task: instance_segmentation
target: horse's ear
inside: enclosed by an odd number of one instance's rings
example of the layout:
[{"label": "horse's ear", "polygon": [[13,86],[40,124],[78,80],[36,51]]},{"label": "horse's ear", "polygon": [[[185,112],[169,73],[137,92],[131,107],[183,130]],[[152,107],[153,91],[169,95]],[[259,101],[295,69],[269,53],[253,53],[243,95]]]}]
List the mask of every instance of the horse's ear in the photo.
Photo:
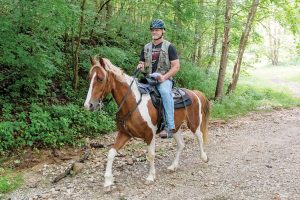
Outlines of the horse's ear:
[{"label": "horse's ear", "polygon": [[92,66],[96,65],[97,63],[96,58],[95,57],[91,57],[90,55],[90,61]]},{"label": "horse's ear", "polygon": [[100,65],[104,68],[106,68],[106,66],[103,58],[101,58],[99,59]]}]

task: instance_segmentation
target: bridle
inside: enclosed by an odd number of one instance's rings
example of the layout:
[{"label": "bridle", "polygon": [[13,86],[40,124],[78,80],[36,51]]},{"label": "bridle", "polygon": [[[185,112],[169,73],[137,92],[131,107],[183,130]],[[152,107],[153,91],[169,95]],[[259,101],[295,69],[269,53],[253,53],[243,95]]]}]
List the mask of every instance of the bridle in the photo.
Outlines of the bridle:
[{"label": "bridle", "polygon": [[[136,69],[133,74],[132,78],[133,78],[131,82],[125,95],[123,96],[119,106],[118,107],[116,114],[116,118],[117,124],[120,124],[127,133],[129,136],[133,137],[131,133],[128,130],[126,126],[126,122],[137,108],[140,103],[141,103],[142,99],[142,93],[141,93],[139,101],[137,102],[135,107],[134,107],[130,110],[123,116],[121,117],[119,114],[119,113],[125,102],[130,92],[132,91],[131,88],[134,82],[136,82],[136,78],[140,72],[140,69]],[[105,104],[108,105],[112,99],[112,97],[109,99],[105,99],[107,96],[106,88],[109,87],[109,71],[104,68],[102,69],[104,69],[106,73],[105,80],[105,84],[101,92],[102,92],[103,95],[102,96],[99,100],[99,104],[102,103],[104,107]],[[95,66],[92,67],[100,67],[97,65]]]},{"label": "bridle", "polygon": [[[107,86],[109,86],[109,77],[108,72],[103,66],[103,68],[106,72],[107,73],[105,77],[105,84],[101,92],[103,94],[101,98],[99,99],[98,106],[99,104],[101,108],[101,103],[104,107],[105,104],[109,104],[112,99],[112,97],[108,99],[105,98],[108,96],[108,95],[106,91]],[[93,68],[100,67],[99,65],[94,65],[91,70],[92,72]]]}]

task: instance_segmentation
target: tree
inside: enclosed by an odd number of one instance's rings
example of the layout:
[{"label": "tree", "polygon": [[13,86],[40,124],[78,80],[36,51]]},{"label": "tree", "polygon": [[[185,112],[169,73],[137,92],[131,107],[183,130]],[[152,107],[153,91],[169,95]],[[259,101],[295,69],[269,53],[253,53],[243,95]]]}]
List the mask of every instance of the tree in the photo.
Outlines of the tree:
[{"label": "tree", "polygon": [[259,0],[253,0],[251,8],[249,12],[246,25],[244,30],[240,39],[238,54],[234,67],[232,76],[232,80],[228,87],[227,94],[228,94],[234,91],[236,87],[240,71],[241,65],[242,60],[243,56],[251,29],[257,9],[259,2]]},{"label": "tree", "polygon": [[279,61],[279,55],[280,41],[281,37],[282,29],[278,22],[277,23],[274,19],[270,21],[269,21],[267,27],[265,27],[267,31],[268,35],[269,42],[268,57],[271,61],[273,66],[274,66],[278,65]]},{"label": "tree", "polygon": [[215,98],[216,100],[220,100],[223,97],[224,81],[227,65],[228,60],[229,42],[229,36],[231,20],[232,1],[230,0],[226,0],[225,20],[224,29],[224,33],[222,45],[222,53],[221,58],[217,83],[215,94]]},{"label": "tree", "polygon": [[218,35],[219,35],[218,31],[219,31],[218,27],[219,21],[218,23],[219,13],[219,5],[221,0],[217,0],[216,5],[215,17],[214,22],[214,34],[212,46],[212,52],[210,57],[209,60],[207,68],[207,73],[210,70],[212,63],[215,59],[216,53],[216,49],[218,41]]},{"label": "tree", "polygon": [[81,6],[81,13],[79,26],[79,30],[77,42],[75,53],[75,61],[74,72],[73,87],[76,91],[77,90],[79,78],[78,76],[79,64],[79,57],[81,41],[82,34],[84,23],[84,13],[86,0],[83,0]]}]

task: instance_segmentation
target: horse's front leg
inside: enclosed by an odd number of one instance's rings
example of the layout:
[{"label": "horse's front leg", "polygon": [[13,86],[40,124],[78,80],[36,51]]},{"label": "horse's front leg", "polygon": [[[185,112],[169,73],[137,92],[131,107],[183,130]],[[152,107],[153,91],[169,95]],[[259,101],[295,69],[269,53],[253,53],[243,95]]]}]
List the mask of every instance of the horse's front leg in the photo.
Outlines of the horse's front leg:
[{"label": "horse's front leg", "polygon": [[150,167],[149,174],[147,178],[146,179],[145,185],[146,184],[150,184],[154,183],[155,177],[156,179],[155,162],[155,137],[154,134],[151,142],[148,146],[148,151],[147,160],[149,161]]},{"label": "horse's front leg", "polygon": [[105,178],[104,186],[106,191],[110,191],[111,189],[111,187],[114,183],[114,179],[112,171],[113,162],[118,150],[124,146],[124,145],[130,138],[131,137],[126,134],[121,132],[119,132],[115,140],[115,143],[111,149],[109,150],[107,158],[107,162],[105,174],[104,176]]},{"label": "horse's front leg", "polygon": [[117,154],[117,152],[115,148],[111,148],[108,153],[107,159],[107,163],[106,167],[105,176],[104,174],[105,180],[104,187],[108,190],[112,189],[110,187],[112,184],[113,186],[114,178],[112,172],[112,167],[114,159]]}]

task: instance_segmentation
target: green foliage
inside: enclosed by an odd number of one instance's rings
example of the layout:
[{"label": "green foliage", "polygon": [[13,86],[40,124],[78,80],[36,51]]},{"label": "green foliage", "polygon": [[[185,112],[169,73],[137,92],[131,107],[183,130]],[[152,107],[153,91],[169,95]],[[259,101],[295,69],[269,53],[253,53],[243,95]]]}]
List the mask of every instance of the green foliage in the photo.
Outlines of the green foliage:
[{"label": "green foliage", "polygon": [[[127,51],[116,47],[100,46],[102,47],[98,47],[91,50],[86,50],[82,52],[83,56],[85,56],[88,58],[89,55],[93,55],[93,56],[97,55],[100,57],[108,58],[114,65],[123,69],[128,73],[129,73],[134,69],[138,62],[138,57],[131,52],[129,48]],[[90,67],[90,63],[85,63],[84,66],[85,70],[88,71]]]},{"label": "green foliage", "polygon": [[189,89],[194,89],[202,91],[210,100],[214,97],[214,91],[216,86],[217,78],[217,73],[213,72],[206,72],[206,69],[197,67],[193,63],[183,62],[182,64],[181,62],[181,67],[179,72],[175,77],[176,83],[181,87],[185,87]]},{"label": "green foliage", "polygon": [[62,63],[63,56],[58,47],[61,43],[60,41],[61,33],[64,31],[65,25],[62,20],[69,14],[64,1],[54,1],[50,4],[46,1],[20,1],[12,5],[11,1],[2,1],[2,5],[7,9],[1,11],[6,15],[0,15],[1,36],[0,41],[1,48],[0,53],[1,57],[0,61],[0,65],[4,67],[4,76],[7,77],[5,83],[7,93],[13,98],[34,96],[39,95],[44,95],[48,84],[51,83],[50,77],[54,75],[57,69],[57,65]]},{"label": "green foliage", "polygon": [[250,111],[253,111],[259,109],[263,109],[265,108],[270,109],[276,107],[283,107],[300,106],[300,100],[292,97],[288,94],[280,92],[267,88],[259,88],[251,86],[240,86],[233,94],[229,96],[225,96],[221,102],[213,102],[211,118],[217,118],[228,119],[234,117],[241,116],[239,115],[244,115]]},{"label": "green foliage", "polygon": [[12,170],[5,169],[0,167],[0,196],[1,198],[1,194],[7,193],[17,188],[21,185],[23,181],[22,177],[20,173],[13,172]]},{"label": "green foliage", "polygon": [[[80,140],[85,137],[94,137],[111,131],[115,129],[114,123],[114,119],[108,115],[105,111],[97,112],[89,112],[76,105],[70,104],[63,106],[55,105],[47,107],[41,107],[36,104],[30,106],[29,111],[18,113],[17,117],[8,121],[0,122],[0,151],[4,151],[27,146],[44,147],[59,147],[67,144],[72,146],[79,144]],[[5,115],[10,113],[7,108]]]}]

